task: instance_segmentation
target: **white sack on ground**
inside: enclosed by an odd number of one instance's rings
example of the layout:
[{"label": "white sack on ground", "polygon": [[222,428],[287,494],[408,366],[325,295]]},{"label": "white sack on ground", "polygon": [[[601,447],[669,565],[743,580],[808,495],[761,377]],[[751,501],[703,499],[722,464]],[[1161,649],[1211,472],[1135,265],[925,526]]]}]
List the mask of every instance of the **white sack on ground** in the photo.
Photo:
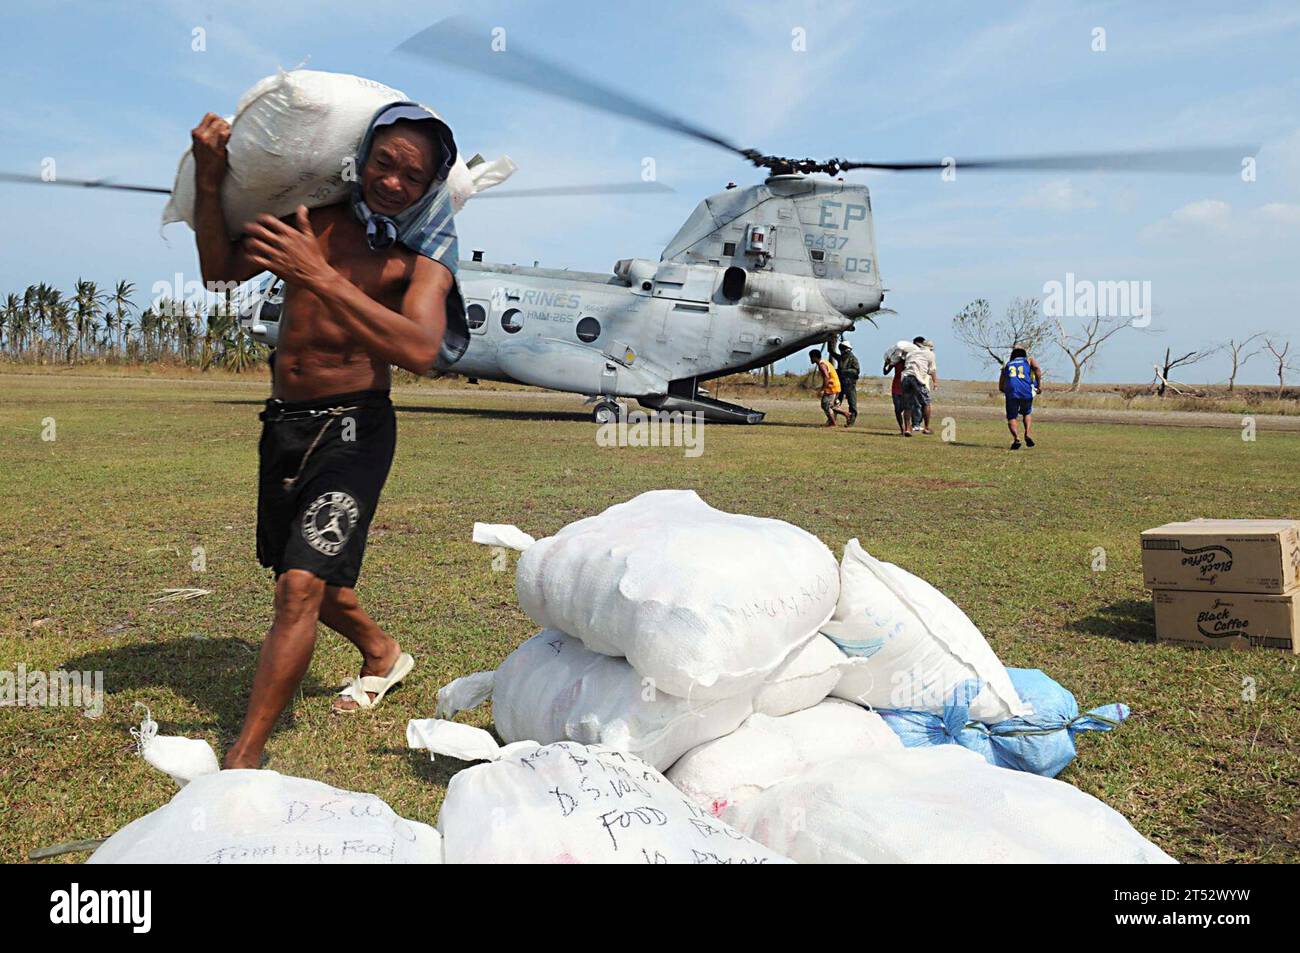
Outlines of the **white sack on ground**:
[{"label": "white sack on ground", "polygon": [[1031,709],[1020,700],[1006,670],[977,627],[951,600],[925,581],[895,565],[875,559],[863,550],[856,538],[845,546],[840,578],[840,597],[833,617],[820,630],[853,659],[832,694],[880,709],[914,709],[941,713],[957,687],[968,679],[979,679],[985,685],[970,707],[970,718],[990,723],[1029,713]]},{"label": "white sack on ground", "polygon": [[755,695],[753,707],[755,712],[775,717],[806,709],[816,705],[828,696],[840,680],[842,672],[849,664],[848,658],[829,638],[817,636],[795,651],[775,670],[769,675]]},{"label": "white sack on ground", "polygon": [[975,753],[955,745],[922,748],[880,749],[854,758],[829,761],[740,804],[726,815],[739,830],[799,863],[1174,863],[1173,859],[1140,835],[1123,816],[1102,802],[1061,781],[990,765]]},{"label": "white sack on ground", "polygon": [[588,648],[607,655],[623,656],[661,691],[693,700],[712,700],[752,691],[797,648],[810,640],[834,610],[839,582],[834,556],[814,535],[783,521],[722,512],[706,504],[692,491],[663,490],[649,492],[573,524],[525,549],[519,559],[515,585],[520,605],[537,623],[581,639]]},{"label": "white sack on ground", "polygon": [[229,770],[197,777],[180,790],[168,804],[126,825],[97,849],[87,863],[318,864],[381,864],[440,863],[442,859],[441,837],[433,827],[398,816],[384,801],[374,795],[337,789],[319,782],[263,770]]},{"label": "white sack on ground", "polygon": [[602,746],[561,742],[505,752],[498,761],[476,765],[454,775],[448,787],[438,822],[448,863],[783,863],[784,858],[745,837],[689,801],[657,771],[634,756]]},{"label": "white sack on ground", "polygon": [[[368,79],[347,74],[298,69],[279,72],[258,82],[239,99],[228,144],[228,173],[222,189],[223,208],[232,239],[241,233],[243,224],[264,212],[281,218],[303,204],[312,209],[347,200],[356,171],[354,159],[362,138],[380,107],[409,98],[402,92]],[[463,144],[457,143],[460,152],[447,182],[457,212],[471,196],[506,179],[516,167],[507,157],[466,167]],[[171,198],[163,211],[163,225],[182,220],[194,228],[194,161],[190,150],[181,157]]]},{"label": "white sack on ground", "polygon": [[752,712],[749,694],[708,701],[683,699],[656,689],[625,660],[593,652],[576,639],[554,630],[545,630],[527,640],[502,663],[495,676],[493,694],[493,718],[498,734],[507,742],[533,740],[543,744],[565,740],[588,744],[598,743],[633,754],[662,771],[689,749],[735,730]]},{"label": "white sack on ground", "polygon": [[904,745],[878,714],[846,701],[828,699],[816,706],[775,718],[756,713],[734,732],[696,747],[682,756],[665,775],[678,789],[714,815],[727,820],[739,805],[825,761],[859,755],[880,749],[899,750]]}]

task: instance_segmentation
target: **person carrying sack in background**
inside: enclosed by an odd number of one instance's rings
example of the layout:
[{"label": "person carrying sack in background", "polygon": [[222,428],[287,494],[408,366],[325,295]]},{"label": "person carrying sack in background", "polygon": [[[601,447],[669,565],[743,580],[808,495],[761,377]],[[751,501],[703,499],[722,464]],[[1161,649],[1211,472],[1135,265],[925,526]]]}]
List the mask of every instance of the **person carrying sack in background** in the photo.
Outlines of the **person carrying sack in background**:
[{"label": "person carrying sack in background", "polygon": [[931,404],[932,390],[938,381],[937,368],[933,351],[934,344],[922,336],[917,336],[913,341],[914,348],[905,354],[902,387],[904,399],[904,436],[911,436],[918,424],[923,424],[921,434],[931,434]]}]

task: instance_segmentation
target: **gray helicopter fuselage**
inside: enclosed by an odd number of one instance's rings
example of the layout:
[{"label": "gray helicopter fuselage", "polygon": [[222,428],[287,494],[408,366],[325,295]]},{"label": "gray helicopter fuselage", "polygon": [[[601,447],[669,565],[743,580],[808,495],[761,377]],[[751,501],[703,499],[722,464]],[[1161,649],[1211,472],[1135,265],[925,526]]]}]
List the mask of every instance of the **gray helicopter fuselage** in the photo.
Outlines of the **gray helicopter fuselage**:
[{"label": "gray helicopter fuselage", "polygon": [[641,397],[667,393],[672,382],[699,381],[766,364],[853,326],[853,321],[880,308],[881,296],[866,187],[794,176],[780,176],[760,186],[726,191],[703,201],[658,260],[632,259],[617,262],[613,275],[473,262],[462,263],[460,281],[471,325],[472,345],[453,369],[466,376],[511,381],[590,395]]},{"label": "gray helicopter fuselage", "polygon": [[472,378],[506,381],[592,396],[654,399],[670,394],[693,397],[698,382],[767,364],[852,327],[855,320],[880,309],[883,294],[876,265],[869,196],[864,186],[792,175],[775,176],[758,186],[729,189],[702,201],[658,260],[626,259],[616,263],[613,275],[472,261],[460,263],[459,278],[472,340],[468,349],[454,365],[440,369]]}]

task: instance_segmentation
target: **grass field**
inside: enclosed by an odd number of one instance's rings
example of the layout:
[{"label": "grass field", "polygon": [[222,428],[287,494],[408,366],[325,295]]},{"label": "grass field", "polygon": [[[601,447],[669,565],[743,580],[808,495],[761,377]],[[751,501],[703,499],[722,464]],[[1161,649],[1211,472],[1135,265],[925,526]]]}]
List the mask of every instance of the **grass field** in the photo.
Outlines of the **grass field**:
[{"label": "grass field", "polygon": [[[535,628],[515,605],[512,572],[493,572],[491,551],[469,543],[472,521],[512,522],[538,537],[650,488],[692,487],[719,508],[787,519],[805,527],[838,551],[849,538],[929,579],[969,612],[1006,664],[1042,668],[1076,694],[1084,707],[1123,700],[1135,716],[1112,734],[1082,736],[1079,759],[1061,776],[1116,808],[1172,855],[1184,861],[1297,861],[1300,857],[1300,682],[1296,657],[1274,652],[1201,652],[1153,643],[1152,614],[1139,569],[1138,532],[1174,518],[1300,516],[1300,433],[1266,430],[1247,443],[1239,430],[1040,420],[1039,447],[1009,454],[1003,423],[952,407],[956,440],[898,438],[887,405],[876,398],[853,430],[823,431],[813,399],[776,405],[762,427],[706,426],[703,455],[691,459],[675,448],[601,448],[578,398],[424,387],[398,389],[399,452],[372,534],[359,591],[369,609],[418,659],[414,676],[373,715],[330,717],[328,694],[359,664],[350,645],[323,629],[304,689],[269,744],[269,768],[378,794],[405,816],[434,823],[448,777],[462,765],[405,750],[406,719],[432,716],[436,689],[455,676],[495,666]],[[0,546],[0,670],[103,670],[108,697],[99,719],[61,708],[0,709],[0,861],[21,861],[33,847],[106,835],[169,799],[175,786],[134,755],[129,729],[149,706],[164,732],[204,737],[221,751],[238,730],[261,635],[270,618],[270,580],[253,558],[257,412],[266,384],[232,379],[143,380],[1,374],[0,443],[10,515]],[[161,589],[199,586],[211,593],[187,602],[151,603]],[[459,718],[488,728],[490,707]],[[191,570],[193,546],[204,548],[206,571]],[[1091,569],[1097,546],[1106,549],[1106,571]],[[56,440],[42,440],[45,418],[55,418]]]}]

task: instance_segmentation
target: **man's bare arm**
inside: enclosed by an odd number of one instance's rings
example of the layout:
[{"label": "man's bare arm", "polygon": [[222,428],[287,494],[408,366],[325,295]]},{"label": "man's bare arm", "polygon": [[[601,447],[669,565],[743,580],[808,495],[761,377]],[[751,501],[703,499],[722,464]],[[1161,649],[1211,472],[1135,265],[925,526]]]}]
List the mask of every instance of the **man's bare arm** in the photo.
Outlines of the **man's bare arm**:
[{"label": "man's bare arm", "polygon": [[372,355],[417,374],[424,374],[433,368],[439,354],[446,325],[446,300],[453,281],[452,273],[441,264],[421,256],[416,259],[414,273],[404,296],[400,313],[383,306],[338,274],[311,290],[327,304],[331,313]]},{"label": "man's bare arm", "polygon": [[195,232],[202,276],[205,283],[246,281],[264,270],[250,261],[240,241],[231,242],[221,201],[221,187],[227,171],[226,145],[230,135],[230,126],[220,117],[209,112],[192,132],[192,151],[195,162]]}]

